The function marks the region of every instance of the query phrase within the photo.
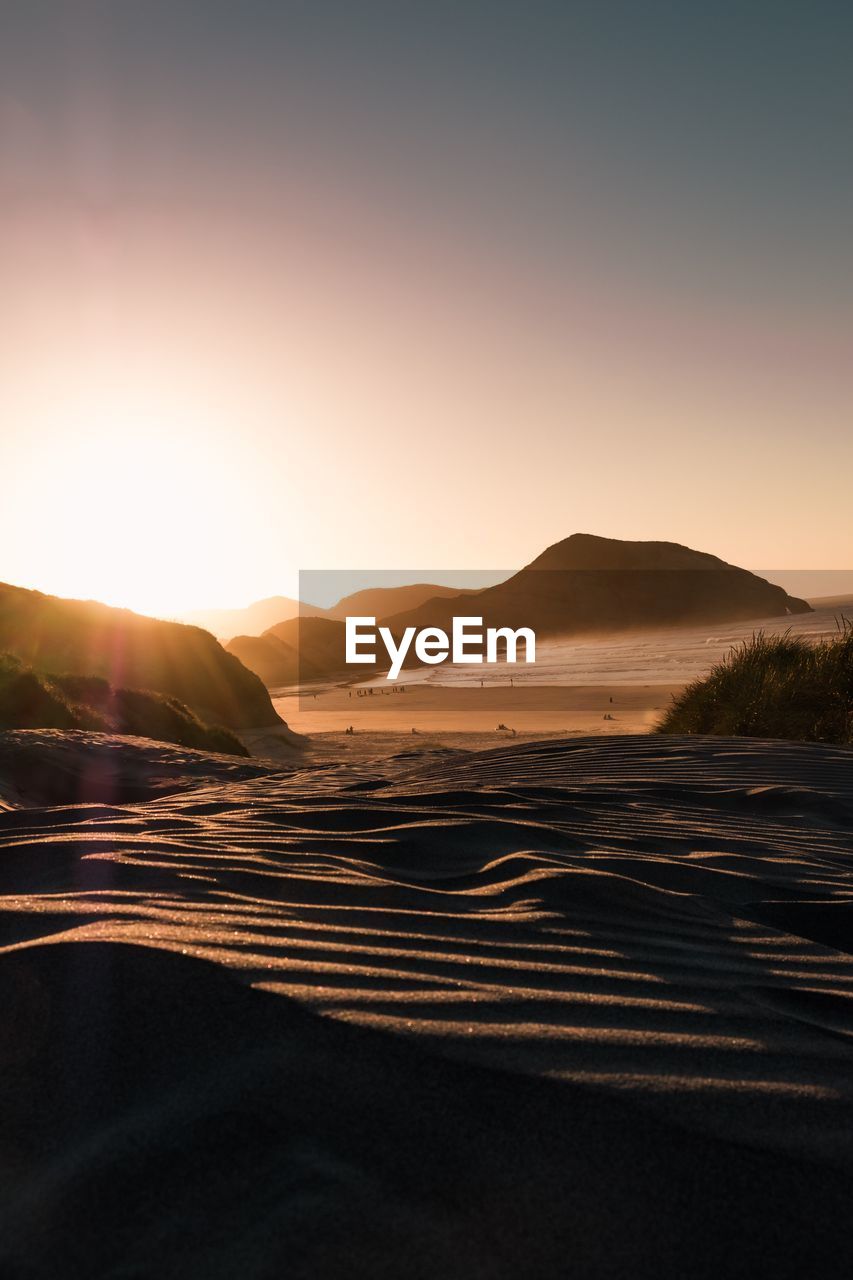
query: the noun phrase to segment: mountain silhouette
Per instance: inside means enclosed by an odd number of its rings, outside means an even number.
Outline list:
[[[482,616],[485,626],[531,627],[540,636],[600,632],[746,620],[809,612],[811,606],[754,574],[713,556],[676,543],[624,541],[577,533],[553,545],[508,580],[465,598],[433,599],[416,608],[382,619],[396,635],[408,626],[436,626],[448,631],[454,614]]]

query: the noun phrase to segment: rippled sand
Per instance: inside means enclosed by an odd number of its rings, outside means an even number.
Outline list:
[[[527,742],[478,753],[436,748],[330,765],[309,758],[289,770],[136,742],[111,747],[136,787],[149,777],[153,798],[88,796],[96,735],[15,734],[46,761],[76,752],[83,804],[0,812],[0,997],[7,1012],[2,1066],[0,1273],[12,1276],[792,1276],[848,1273],[853,1151],[853,755],[818,745],[632,736]]]

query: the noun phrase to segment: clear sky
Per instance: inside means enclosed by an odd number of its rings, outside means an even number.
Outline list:
[[[706,2],[642,0],[387,0],[109,0],[13,0],[0,6],[0,580],[165,612],[293,592],[298,568],[515,567],[572,531],[681,541],[751,567],[853,567],[853,253],[853,6],[840,0]]]

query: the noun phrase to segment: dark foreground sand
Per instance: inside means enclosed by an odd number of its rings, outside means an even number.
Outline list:
[[[485,753],[430,748],[340,769],[313,759],[293,771],[136,742],[114,747],[135,787],[150,775],[153,799],[100,796],[76,807],[11,808],[0,814],[0,1090],[0,1276],[6,1277],[460,1277],[795,1277],[849,1275],[853,1150],[853,755],[841,748],[638,736],[524,743]],[[77,755],[81,780],[104,742],[91,735],[13,736],[42,760],[45,789],[57,751]],[[0,735],[0,798],[21,805],[15,785],[3,784],[11,735]]]

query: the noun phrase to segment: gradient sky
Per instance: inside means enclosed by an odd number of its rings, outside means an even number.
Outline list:
[[[850,568],[853,563],[853,324],[853,76],[853,6],[840,0],[749,2],[391,0],[187,0],[5,1],[0,8],[0,580],[167,613],[295,591],[298,568],[517,567],[572,531],[681,541],[751,567]]]

